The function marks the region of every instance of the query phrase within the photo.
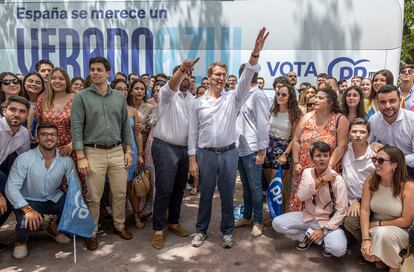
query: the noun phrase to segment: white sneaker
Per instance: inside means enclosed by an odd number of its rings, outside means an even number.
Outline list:
[[[262,235],[263,230],[263,226],[260,224],[254,224],[253,229],[252,227],[251,235],[255,238],[256,238]]]
[[[207,239],[208,235],[201,233],[196,233],[196,234],[191,243],[193,247],[199,247],[203,244],[206,239]]]
[[[224,235],[223,238],[222,243],[222,247],[225,248],[232,248],[234,244],[232,237],[232,235]]]
[[[28,253],[27,245],[25,244],[23,245],[15,245],[13,252],[13,257],[17,259],[22,259],[26,257],[27,257]]]
[[[242,218],[238,220],[235,223],[234,227],[237,228],[249,225],[251,224],[251,220],[245,219],[246,218]]]

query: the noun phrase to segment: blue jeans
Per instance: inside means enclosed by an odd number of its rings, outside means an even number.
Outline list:
[[[262,166],[256,164],[256,159],[257,151],[249,155],[239,157],[238,167],[243,188],[244,209],[243,218],[250,220],[252,216],[252,209],[253,211],[253,222],[256,224],[262,224],[263,211],[262,188]]]
[[[28,204],[32,207],[32,209],[41,214],[51,214],[58,215],[58,219],[56,223],[58,224],[64,207],[66,194],[64,194],[58,201],[57,203],[50,201],[43,202],[27,200]],[[24,213],[20,209],[14,210],[16,218],[17,223],[15,228],[16,234],[16,242],[21,243],[26,243],[29,235],[30,231],[29,229],[24,228],[24,224],[25,218]]]
[[[12,211],[12,206],[10,202],[8,200],[5,194],[5,188],[8,176],[2,171],[0,169],[0,192],[6,200],[7,206],[7,210],[4,214],[0,214],[0,228],[8,218]]]
[[[237,170],[238,152],[236,148],[220,153],[213,152],[198,148],[197,151],[197,159],[199,167],[200,185],[200,199],[196,227],[196,231],[199,233],[207,234],[207,232],[211,218],[213,196],[215,191],[216,183],[220,194],[221,204],[221,219],[220,228],[223,235],[227,235],[232,234],[234,227],[233,200]]]

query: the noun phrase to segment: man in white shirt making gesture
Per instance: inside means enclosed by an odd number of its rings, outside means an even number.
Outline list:
[[[254,73],[259,71],[258,58],[267,37],[266,28],[262,28],[258,35],[248,63],[239,80],[236,90],[226,92],[225,87],[227,71],[227,66],[219,61],[209,65],[208,76],[210,87],[203,96],[195,101],[193,110],[190,115],[189,133],[188,142],[189,168],[191,175],[200,177],[200,201],[196,229],[196,235],[191,243],[195,247],[201,246],[207,237],[207,232],[211,217],[213,195],[217,184],[221,200],[221,212],[222,216],[220,225],[223,236],[223,248],[229,248],[233,246],[232,232],[234,227],[233,202],[236,174],[238,163],[238,152],[235,145],[236,137],[236,123],[237,115],[249,90]]]

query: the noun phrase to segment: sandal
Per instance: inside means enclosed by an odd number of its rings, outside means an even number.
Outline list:
[[[195,187],[191,190],[190,195],[197,195],[199,191],[197,187],[196,189]]]
[[[145,224],[139,220],[136,220],[135,223],[136,228],[139,229],[143,229],[145,226]]]

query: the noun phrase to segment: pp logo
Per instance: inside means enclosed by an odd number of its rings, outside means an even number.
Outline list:
[[[364,66],[359,66],[360,64],[365,62],[369,62],[370,61],[366,59],[362,59],[355,61],[350,58],[346,57],[338,57],[330,62],[329,66],[328,64],[327,72],[329,76],[332,76],[334,71],[338,66],[339,68],[339,79],[342,80],[348,80],[352,78],[354,76],[359,76],[363,78],[367,77],[367,70]]]
[[[282,204],[282,179],[281,181],[280,177],[274,177],[276,178],[272,179],[271,183],[274,182],[276,182],[280,184],[280,186],[276,186],[270,190],[270,191],[273,196],[273,201],[280,205]]]
[[[77,217],[79,217],[81,219],[85,219],[89,215],[89,211],[87,207],[83,201],[82,200],[81,193],[82,192],[78,191],[75,196],[75,200],[74,202],[76,207],[73,211],[72,213],[72,217],[73,219],[76,215],[77,212]]]

